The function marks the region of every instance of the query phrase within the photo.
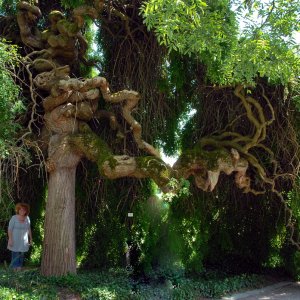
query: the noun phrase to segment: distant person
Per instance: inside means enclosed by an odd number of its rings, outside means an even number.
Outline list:
[[[18,271],[22,269],[24,261],[24,253],[28,251],[29,247],[32,243],[32,234],[30,224],[30,220],[28,216],[30,210],[30,206],[26,203],[17,203],[15,207],[16,215],[12,216],[9,222],[8,231],[8,248],[12,253],[12,255],[10,267],[15,270]]]

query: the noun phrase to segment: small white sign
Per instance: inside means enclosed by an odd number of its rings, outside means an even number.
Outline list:
[[[128,213],[128,217],[133,217],[133,213]]]

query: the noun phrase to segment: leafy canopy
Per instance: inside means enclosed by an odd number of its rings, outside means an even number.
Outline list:
[[[299,0],[259,1],[248,1],[246,6],[243,1],[213,0],[204,1],[198,0],[149,0],[143,4],[141,11],[148,30],[154,30],[159,42],[170,50],[174,50],[187,55],[194,56],[202,61],[207,68],[207,75],[210,81],[217,84],[234,84],[239,83],[254,84],[257,77],[268,77],[271,82],[285,84],[297,76],[300,70],[299,47],[294,41],[293,34],[299,30],[299,23],[300,9]]]
[[[17,50],[15,46],[9,44],[4,40],[0,40],[0,121],[0,159],[6,157],[9,153],[10,148],[12,144],[12,137],[17,129],[17,126],[14,122],[15,115],[23,109],[22,101],[19,98],[19,88],[15,83],[13,79],[12,74],[10,71],[17,62],[18,60]]]

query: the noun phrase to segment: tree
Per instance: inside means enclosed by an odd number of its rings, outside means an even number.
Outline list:
[[[264,144],[267,134],[267,129],[275,119],[274,110],[262,84],[254,87],[258,76],[266,76],[274,82],[288,83],[295,75],[299,69],[299,58],[289,45],[282,45],[269,34],[256,31],[255,36],[247,35],[238,40],[237,33],[237,22],[228,1],[207,2],[199,1],[178,1],[178,5],[174,6],[172,1],[148,1],[143,4],[142,10],[148,29],[154,29],[160,42],[173,51],[199,56],[206,69],[207,78],[214,84],[223,84],[243,106],[251,129],[245,133],[240,133],[230,129],[200,138],[191,148],[184,151],[172,168],[161,160],[159,152],[142,138],[142,125],[131,115],[141,98],[138,92],[131,90],[122,90],[115,93],[111,92],[106,78],[97,76],[90,79],[78,79],[78,60],[87,63],[85,56],[88,44],[82,33],[86,25],[86,16],[94,20],[106,15],[117,17],[124,21],[124,26],[128,26],[128,16],[109,1],[95,1],[87,5],[80,3],[73,9],[69,18],[59,11],[51,11],[48,18],[49,24],[42,32],[36,24],[42,13],[36,4],[23,1],[17,4],[17,13],[15,19],[7,17],[1,20],[6,23],[2,35],[24,45],[24,68],[27,72],[24,80],[19,77],[20,85],[25,80],[28,84],[28,97],[31,101],[31,117],[27,125],[28,132],[22,136],[21,140],[47,150],[46,168],[49,173],[42,266],[41,270],[44,275],[59,275],[76,272],[75,245],[75,182],[76,168],[80,160],[84,157],[96,163],[101,175],[110,179],[125,177],[152,178],[162,190],[176,192],[180,187],[180,179],[194,176],[196,186],[205,191],[212,191],[218,182],[221,171],[228,175],[234,173],[235,184],[246,193],[262,194],[267,188],[280,195],[276,188],[276,179],[279,175],[272,150]],[[119,123],[120,117],[111,112],[98,109],[99,99],[120,106],[121,116],[130,127],[130,134],[139,149],[149,155],[135,157],[124,154],[118,155],[114,154],[108,145],[91,129],[89,122],[93,119],[107,118],[113,130],[117,130],[117,136],[124,137],[125,133]],[[270,158],[270,165],[264,166],[255,154],[255,149],[262,149]],[[13,37],[6,30],[16,20],[20,33]],[[283,58],[288,59],[292,64],[290,68],[283,68],[281,63]],[[289,213],[288,226],[292,227],[291,211],[286,207]],[[42,123],[36,133],[33,124]],[[253,171],[259,179],[258,185],[253,179]],[[246,66],[250,58],[254,62],[250,67]],[[248,48],[253,49],[249,59]],[[271,60],[274,69],[269,70]],[[292,26],[288,32],[296,29]],[[296,12],[291,9],[291,16]],[[132,33],[128,29],[127,36]]]

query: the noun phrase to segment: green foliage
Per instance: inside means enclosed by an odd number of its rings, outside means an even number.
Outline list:
[[[191,189],[192,195],[183,195],[179,197],[173,197],[167,217],[166,223],[176,234],[178,259],[187,272],[193,274],[203,274],[207,268],[234,274],[261,272],[265,269],[285,269],[297,279],[299,272],[299,261],[297,251],[287,243],[288,235],[284,225],[283,212],[279,213],[279,217],[274,218],[280,208],[274,199],[268,195],[261,197],[253,198],[240,194],[233,199],[230,195],[229,181],[226,181],[215,194],[199,193],[195,194],[195,189]],[[297,216],[298,209],[293,208]]]
[[[75,8],[82,5],[86,4],[87,1],[85,0],[62,0],[61,3],[65,8]]]
[[[11,196],[14,190],[11,182],[12,174],[6,176],[7,172],[12,172],[13,168],[10,164],[9,160],[11,157],[13,161],[12,165],[17,164],[16,160],[22,161],[23,158],[26,158],[26,154],[23,148],[16,146],[16,135],[20,127],[15,121],[15,117],[24,109],[22,102],[19,95],[20,91],[14,80],[14,67],[16,67],[19,61],[19,57],[17,53],[17,46],[13,45],[2,39],[0,39],[0,204],[1,208],[0,217],[0,242],[0,249],[5,249],[7,240],[6,237],[6,223],[9,219],[13,210],[14,206]],[[0,258],[2,261],[5,256],[3,253]]]
[[[15,299],[19,300],[28,299],[60,299],[62,294],[69,294],[80,293],[82,299],[127,299],[131,293],[131,289],[130,280],[126,271],[122,270],[109,270],[102,272],[84,272],[77,275],[70,275],[59,277],[51,277],[47,278],[40,276],[38,272],[33,270],[20,273],[2,270],[0,272],[0,299]]]
[[[204,211],[205,210],[203,199],[198,199],[193,201],[194,196],[190,195],[182,195],[178,197],[175,197],[170,205],[169,222],[180,237],[178,250],[182,263],[188,273],[199,274],[204,270],[203,261],[206,254],[207,254],[208,248],[207,242],[209,237],[209,229],[208,220]]]
[[[300,68],[300,57],[295,54],[295,49],[282,39],[278,38],[273,38],[269,35],[261,32],[256,34],[255,37],[244,37],[233,47],[230,55],[220,62],[218,66],[215,65],[212,60],[208,68],[208,77],[214,82],[225,84],[240,83],[251,84],[255,84],[256,77],[267,77],[272,84],[286,84],[295,78],[299,72]]]
[[[294,280],[300,280],[300,251],[293,247],[287,242],[281,249],[281,256],[284,262],[284,264],[289,273],[296,279]],[[295,233],[299,238],[300,230],[300,193],[299,186],[300,178],[298,177],[296,181],[296,185],[293,190],[292,190],[287,194],[288,202],[289,207],[293,210],[293,223],[295,228]]]
[[[9,183],[1,178],[0,185],[1,190],[0,197],[0,203],[1,207],[0,216],[0,224],[2,224],[9,220],[12,211],[14,211],[14,204],[13,202],[6,191],[12,192],[11,188],[9,187]]]
[[[13,15],[16,11],[16,7],[17,1],[13,0],[0,0],[0,14],[4,14]]]
[[[60,2],[62,6],[66,9],[72,9],[80,6],[89,5],[94,6],[92,5],[96,2],[92,0],[61,0]]]
[[[155,277],[155,272],[159,269],[169,269],[167,270],[177,269],[176,264],[180,263],[178,248],[180,245],[178,243],[180,238],[172,226],[169,222],[168,214],[169,210],[169,203],[155,196],[152,196],[142,201],[135,206],[134,213],[135,216],[134,223],[131,229],[133,243],[137,245],[140,252],[139,265],[138,269],[151,278]]]
[[[210,250],[209,254],[206,258],[207,263],[228,272],[236,273],[243,272],[258,272],[262,270],[264,266],[272,267],[271,265],[272,261],[271,257],[275,257],[280,251],[282,243],[277,244],[277,238],[285,240],[285,232],[282,232],[283,224],[283,219],[274,219],[274,214],[276,215],[278,208],[271,198],[266,196],[263,198],[259,197],[247,201],[247,197],[241,197],[233,201],[232,199],[226,199],[225,195],[218,194],[218,198],[214,204],[215,208],[211,224],[210,238],[208,242],[210,245]],[[282,265],[273,265],[273,267],[279,267]],[[257,233],[254,236],[253,232]]]
[[[0,213],[0,261],[7,261],[11,258],[9,258],[9,254],[7,248],[7,224],[14,210],[14,204],[11,198],[9,197],[8,192],[10,193],[13,191],[7,186],[7,182],[2,179],[0,179],[0,204],[1,208]]]
[[[165,154],[170,155],[178,154],[178,151],[181,147],[181,143],[182,129],[189,118],[189,114],[194,107],[194,104],[199,96],[196,92],[198,83],[197,78],[199,65],[194,59],[180,54],[174,51],[171,51],[162,67],[161,79],[158,83],[159,90],[166,96],[166,100],[169,106],[172,107],[168,120],[165,124],[165,130],[161,130],[157,138],[160,142]]]
[[[12,76],[13,73],[11,71],[18,61],[17,49],[16,46],[10,45],[4,40],[0,40],[0,121],[0,159],[8,156],[13,146],[14,136],[15,132],[17,131],[18,127],[14,120],[15,115],[21,112],[24,108],[22,102],[19,98],[19,87],[15,83]]]
[[[126,242],[128,235],[128,231],[126,221],[126,216],[128,211],[126,199],[128,191],[126,187],[127,182],[118,181],[104,180],[99,177],[97,166],[91,163],[87,163],[83,170],[79,168],[77,173],[80,184],[76,186],[76,228],[77,258],[81,267],[90,268],[103,268],[123,266],[125,261],[125,256]],[[114,186],[118,183],[125,187],[121,192]]]
[[[290,259],[291,263],[291,267],[290,271],[293,276],[294,276],[295,280],[299,281],[300,279],[300,251],[295,251],[291,257]]]
[[[171,199],[148,198],[153,192],[146,183],[138,192],[132,187],[140,183],[129,181],[101,182],[94,168],[87,164],[87,170],[78,175],[77,179],[80,183],[76,188],[76,229],[78,246],[77,255],[82,267],[98,268],[124,265],[126,247],[131,241],[138,249],[136,267],[156,284],[151,288],[147,285],[133,283],[128,273],[81,273],[77,276],[44,279],[35,272],[20,274],[9,274],[1,277],[0,297],[22,299],[29,295],[33,299],[47,298],[54,299],[63,287],[81,294],[82,299],[146,299],[158,297],[165,299],[191,299],[197,296],[218,297],[226,292],[254,285],[256,279],[250,276],[236,276],[227,280],[209,276],[204,272],[207,266],[235,273],[257,270],[261,267],[281,267],[286,263],[295,277],[299,276],[299,254],[285,245],[286,233],[281,219],[274,218],[279,209],[269,196],[251,201],[244,195],[238,194],[238,199],[232,198],[227,184],[212,195],[193,190],[193,195],[189,194],[189,181],[185,182],[181,194]],[[258,13],[261,24],[246,24],[242,32],[237,30],[238,17],[245,14],[245,8],[232,8],[228,0],[208,1],[193,0],[177,1],[150,0],[143,3],[142,10],[147,28],[154,31],[160,43],[170,49],[162,64],[158,90],[166,96],[166,105],[170,107],[170,114],[165,121],[165,128],[158,137],[167,154],[172,154],[195,143],[196,120],[189,120],[191,109],[206,110],[201,105],[201,88],[205,83],[205,76],[213,83],[225,84],[246,83],[254,84],[258,76],[267,78],[274,83],[286,83],[299,74],[299,62],[298,49],[291,37],[292,32],[299,29],[297,9],[293,1],[276,1],[276,8],[269,7],[267,2],[251,1],[252,5],[246,13],[249,18]],[[15,48],[2,41],[0,47],[0,140],[0,156],[7,156],[11,147],[12,137],[17,129],[13,122],[22,102],[17,101],[19,92],[9,71],[18,60]],[[43,212],[41,197],[32,200],[41,203],[36,215],[35,234],[40,237]],[[109,57],[110,39],[101,45],[107,59],[111,59],[115,65],[114,57]],[[84,4],[82,0],[64,1],[64,7],[71,8]],[[185,271],[191,274],[206,275],[206,280],[185,277]],[[129,226],[126,215],[132,208],[134,212],[133,226]],[[94,34],[92,28],[87,26],[88,43],[93,42]],[[41,238],[32,257],[38,263]],[[81,76],[92,76],[90,69],[81,68]],[[0,234],[0,241],[6,244],[6,228]],[[123,81],[130,74],[124,74],[124,79],[118,78],[121,86],[126,86]],[[294,93],[294,101],[300,104],[299,93]],[[298,212],[299,204],[293,203],[293,209]],[[122,43],[122,39],[115,38],[114,43]]]
[[[254,275],[242,275],[238,276],[220,278],[219,276],[205,281],[200,281],[196,279],[184,279],[178,283],[181,289],[175,289],[172,299],[194,299],[197,297],[201,297],[219,298],[223,296],[227,293],[240,290],[246,288],[254,288],[260,287],[259,277]]]
[[[130,272],[120,269],[111,269],[100,272],[81,272],[77,275],[68,275],[60,277],[43,277],[35,270],[30,270],[17,273],[2,269],[0,269],[0,300],[4,300],[13,299],[17,300],[34,299],[60,299],[74,294],[79,295],[83,300],[102,299],[131,299],[135,300],[152,299],[171,299],[175,300],[192,299],[203,296],[208,297],[220,297],[226,293],[235,291],[245,288],[255,288],[262,284],[263,280],[257,276],[244,275],[231,277],[220,277],[216,276],[207,278],[194,278],[176,277],[176,283],[174,283],[172,277],[164,283],[160,284],[139,284],[130,278]]]
[[[224,19],[230,18],[228,8],[229,2],[223,0],[219,1],[213,1],[205,2],[200,0],[176,1],[176,5],[172,0],[164,1],[159,1],[154,0],[145,2],[141,9],[148,29],[154,29],[159,42],[164,45],[169,47],[170,50],[174,50],[184,54],[203,53],[207,52],[216,59],[221,55],[222,51],[221,44],[228,41],[230,38],[229,33],[234,37],[235,26],[229,27],[227,22],[224,25]]]
[[[31,207],[30,214],[31,226],[33,238],[33,245],[30,249],[28,256],[28,260],[27,265],[32,265],[36,266],[40,265],[42,253],[42,248],[44,237],[44,227],[45,209],[48,190],[47,187],[43,183],[42,178],[38,178],[38,175],[31,181],[35,181],[36,191],[35,189],[34,195],[35,197],[31,196],[30,199]]]
[[[300,69],[299,46],[293,41],[293,33],[299,29],[299,18],[300,8],[296,1],[271,1],[258,2],[254,1],[252,6],[249,10],[244,6],[240,5],[240,1],[236,1],[236,7],[231,7],[229,1],[220,0],[216,1],[176,1],[176,6],[173,1],[151,1],[144,2],[141,11],[148,30],[154,30],[160,44],[167,46],[169,50],[177,51],[181,53],[195,56],[201,59],[207,68],[207,76],[212,83],[223,84],[234,84],[238,83],[249,84],[255,84],[256,77],[267,77],[273,83],[280,83],[285,84],[297,76]],[[238,18],[244,27],[239,33],[237,27]],[[246,20],[256,20],[250,22]]]
[[[0,204],[1,208],[0,213],[0,262],[6,261],[10,262],[10,252],[7,248],[7,231],[8,223],[12,215],[15,215],[15,204],[18,202],[25,202],[30,204],[30,218],[33,237],[33,247],[30,247],[29,253],[26,254],[26,265],[34,265],[36,266],[40,264],[41,254],[41,250],[43,242],[45,206],[45,202],[47,195],[47,187],[45,184],[45,177],[43,177],[42,170],[36,169],[31,169],[29,173],[23,169],[19,169],[19,191],[17,192],[12,183],[8,181],[2,181],[2,185],[0,182],[1,197],[0,195]],[[1,234],[3,230],[3,235]]]
[[[174,278],[170,277],[163,284],[149,285],[141,284],[136,287],[136,295],[134,295],[133,299],[156,299],[154,298],[163,299],[177,300],[188,299],[196,299],[200,297],[205,297],[218,298],[228,293],[240,290],[246,288],[253,288],[261,286],[262,282],[262,279],[254,275],[239,275],[241,276],[225,277],[216,276],[213,278],[205,278],[201,277],[195,278],[180,277],[176,276],[174,282]]]
[[[300,80],[298,77],[298,79],[291,83],[289,87],[289,91],[288,91],[291,96],[292,101],[295,106],[296,106],[298,112],[299,110],[300,112]],[[297,122],[298,127],[300,123],[300,122]]]

